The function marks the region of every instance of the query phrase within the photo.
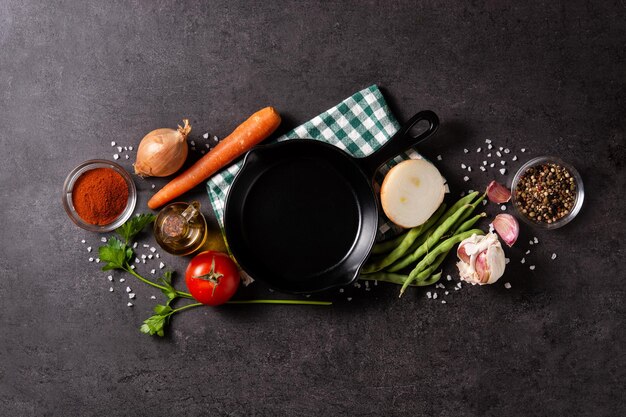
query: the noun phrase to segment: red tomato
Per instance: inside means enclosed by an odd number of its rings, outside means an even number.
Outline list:
[[[195,256],[190,262],[186,271],[185,278],[186,284],[191,294],[198,302],[213,306],[224,304],[234,295],[239,286],[240,278],[236,264],[232,261],[228,255],[220,252],[210,251],[206,251]]]

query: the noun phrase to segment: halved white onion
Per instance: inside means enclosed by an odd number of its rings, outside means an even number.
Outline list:
[[[436,167],[431,163],[422,159],[404,161],[393,167],[385,177],[381,189],[381,202],[383,210],[391,221],[401,227],[409,228],[421,225],[429,219],[443,201],[445,190],[444,180]]]

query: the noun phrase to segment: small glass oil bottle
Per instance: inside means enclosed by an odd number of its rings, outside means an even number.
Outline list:
[[[170,204],[161,210],[154,223],[154,233],[157,243],[166,251],[172,254],[181,256],[190,254],[202,247],[207,238],[207,226],[206,221],[200,210],[200,204],[195,201],[190,203],[178,202]]]

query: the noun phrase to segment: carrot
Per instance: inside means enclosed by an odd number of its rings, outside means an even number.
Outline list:
[[[224,167],[262,141],[275,131],[281,121],[280,116],[273,107],[267,107],[256,112],[234,130],[231,134],[221,141],[218,145],[189,168],[171,181],[151,198],[148,203],[149,208],[155,209],[167,203],[193,188]]]

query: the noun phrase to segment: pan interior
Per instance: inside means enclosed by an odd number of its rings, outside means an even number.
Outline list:
[[[350,253],[359,235],[360,209],[357,197],[344,175],[329,160],[300,156],[275,162],[257,177],[250,188],[242,209],[243,237],[248,250],[256,252],[254,257],[264,271],[293,280],[304,280],[336,266]]]

